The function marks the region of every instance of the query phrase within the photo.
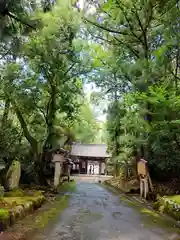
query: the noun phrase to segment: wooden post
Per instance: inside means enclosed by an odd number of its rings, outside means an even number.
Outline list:
[[[144,198],[146,199],[149,192],[148,182],[148,178],[146,176],[144,179]]]
[[[153,190],[152,183],[148,172],[147,165],[147,161],[143,160],[145,159],[140,159],[140,160],[137,164],[138,175],[140,179],[140,196],[145,198],[146,199],[149,193],[149,184],[152,191]]]
[[[143,197],[143,193],[144,185],[143,187],[144,182],[143,184],[143,180],[140,176],[140,196]]]

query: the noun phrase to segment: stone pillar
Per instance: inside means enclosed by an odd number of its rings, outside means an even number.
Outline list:
[[[64,156],[60,154],[55,154],[53,158],[53,161],[55,164],[54,180],[54,186],[55,188],[59,185],[62,172],[62,163],[64,159]]]
[[[55,162],[55,166],[54,181],[54,187],[57,187],[58,186],[60,182],[61,170],[61,163],[59,162]]]
[[[21,175],[21,165],[19,161],[14,160],[9,168],[7,173],[6,175],[7,183],[9,190],[11,190],[15,189],[19,187],[19,183]]]

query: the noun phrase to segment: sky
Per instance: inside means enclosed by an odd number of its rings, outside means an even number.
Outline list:
[[[88,1],[86,0],[79,0],[79,4],[78,2],[80,9],[85,9],[86,13],[87,14],[91,14],[95,13],[96,9],[92,4],[88,3]]]
[[[93,110],[95,115],[97,116],[97,120],[102,121],[100,122],[105,122],[106,120],[106,114],[103,113],[103,109],[107,107],[108,103],[106,103],[99,106],[100,107],[92,106],[92,108]],[[87,15],[95,13],[96,9],[92,4],[89,4],[87,0],[79,0],[78,4],[79,4],[80,9],[85,9]],[[92,92],[101,91],[101,89],[97,88],[95,84],[93,83],[89,83],[84,85],[84,91],[88,98],[89,98]]]

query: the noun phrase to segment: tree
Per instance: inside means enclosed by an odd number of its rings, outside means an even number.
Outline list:
[[[75,140],[80,142],[83,143],[96,143],[97,141],[98,136],[99,128],[97,121],[93,115],[93,113],[91,107],[89,103],[86,103],[81,106],[81,110],[77,119],[72,127],[73,129],[72,131],[74,132]]]
[[[91,18],[86,16],[85,20],[88,25],[88,30],[92,36],[93,40],[100,45],[104,44],[107,48],[101,47],[95,59],[98,59],[99,69],[101,73],[93,79],[102,89],[110,89],[109,94],[116,93],[111,99],[112,103],[109,107],[108,115],[109,129],[111,133],[117,133],[120,127],[121,132],[112,136],[118,136],[118,141],[119,149],[126,148],[131,148],[126,159],[131,156],[136,152],[148,159],[150,165],[155,164],[155,156],[159,156],[160,147],[166,152],[169,152],[163,148],[166,146],[165,142],[172,136],[171,122],[178,123],[178,104],[172,118],[170,115],[170,110],[162,108],[158,103],[163,101],[164,106],[169,105],[171,100],[178,102],[178,98],[173,95],[179,91],[179,85],[177,81],[179,74],[179,44],[177,44],[179,33],[177,20],[179,15],[179,11],[174,2],[173,4],[169,1],[165,2],[151,1],[108,1],[100,4],[96,12]],[[177,130],[173,130],[174,139],[171,148],[178,152],[179,134]],[[155,129],[157,122],[156,116],[162,116],[165,125],[163,125],[164,133],[159,127]],[[119,103],[125,112],[122,117],[118,114],[120,110],[117,108],[112,114],[112,111]],[[154,150],[157,136],[165,141],[159,141],[159,147]],[[112,77],[108,78],[113,73],[119,73],[117,78]],[[169,163],[162,161],[166,169]],[[101,79],[101,75],[105,68],[105,74]],[[157,96],[156,101],[154,95],[155,91]],[[116,100],[117,92],[120,97]],[[167,92],[167,91],[171,92],[171,98]],[[165,129],[169,129],[169,136]],[[102,54],[102,48],[106,55]],[[114,143],[111,138],[110,143]],[[111,55],[113,56],[110,64]],[[158,119],[158,127],[160,123]]]
[[[73,39],[77,29],[76,25],[78,16],[71,7],[70,1],[60,6],[56,5],[51,12],[45,13],[39,13],[38,18],[41,18],[41,28],[32,32],[25,42],[23,54],[20,59],[19,71],[16,71],[16,64],[12,63],[8,64],[4,71],[7,79],[5,90],[9,100],[18,119],[24,135],[31,147],[31,151],[32,157],[39,182],[45,184],[45,177],[42,169],[45,169],[50,160],[44,157],[44,152],[56,148],[56,119],[58,113],[64,114],[63,118],[73,119],[79,106],[77,95],[81,93],[81,80],[72,74],[75,72],[74,67],[79,64],[78,58],[73,45]],[[3,81],[6,81],[4,76]]]

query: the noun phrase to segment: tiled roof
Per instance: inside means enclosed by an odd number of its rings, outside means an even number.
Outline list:
[[[91,157],[99,157],[106,158],[110,157],[110,154],[107,153],[107,148],[106,144],[82,144],[76,143],[72,145],[71,155],[74,156]]]

